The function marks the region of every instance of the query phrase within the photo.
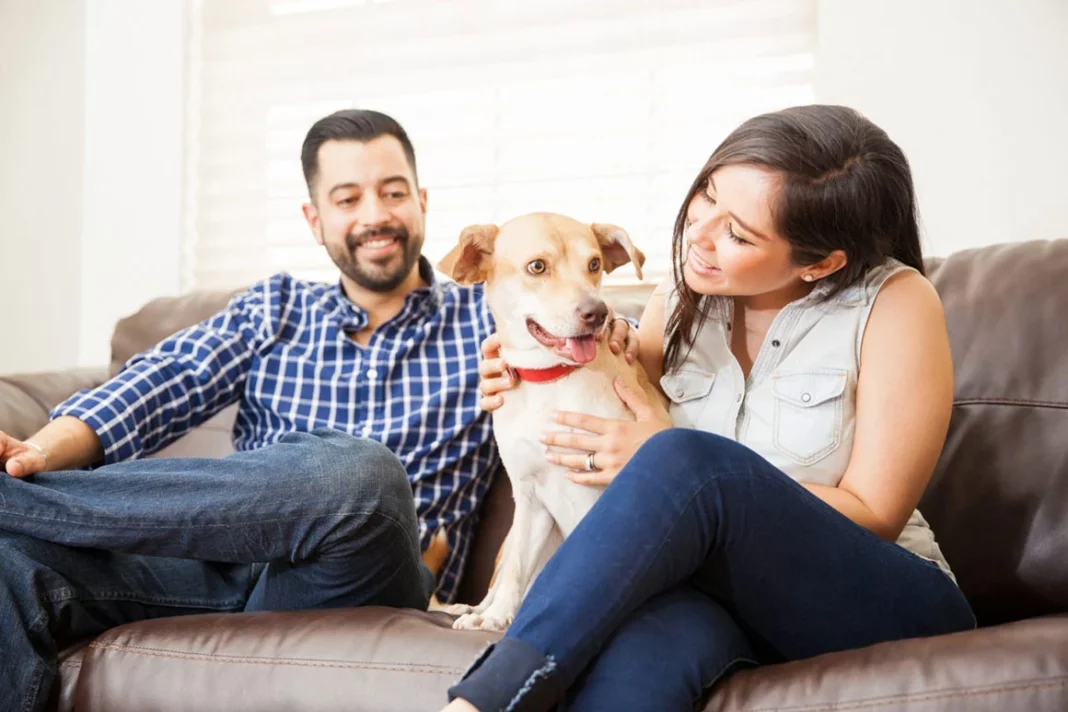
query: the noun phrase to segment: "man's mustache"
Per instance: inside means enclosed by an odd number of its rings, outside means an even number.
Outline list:
[[[390,227],[383,227],[366,230],[357,234],[351,234],[347,236],[346,241],[347,246],[350,250],[354,250],[361,244],[367,241],[384,237],[395,237],[406,243],[408,239],[409,235],[407,230]]]

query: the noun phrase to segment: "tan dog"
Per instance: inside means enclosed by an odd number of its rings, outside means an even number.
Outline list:
[[[662,408],[660,397],[638,364],[631,365],[608,349],[604,337],[609,309],[599,295],[602,275],[631,261],[640,279],[644,257],[621,227],[603,224],[584,224],[561,215],[540,213],[518,217],[501,226],[481,225],[465,228],[457,245],[438,266],[462,285],[485,281],[487,298],[501,341],[501,356],[520,378],[516,389],[508,392],[503,405],[493,413],[494,434],[512,485],[516,513],[502,551],[500,567],[486,598],[476,607],[454,606],[447,610],[460,615],[453,627],[463,629],[503,630],[510,624],[527,590],[553,552],[593,505],[603,489],[570,482],[565,468],[548,463],[539,437],[545,431],[563,429],[551,419],[554,410],[576,411],[611,419],[634,419],[612,388],[616,377]]]

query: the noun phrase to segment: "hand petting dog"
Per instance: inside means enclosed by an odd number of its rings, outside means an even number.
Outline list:
[[[609,484],[642,444],[653,435],[673,426],[663,411],[653,408],[645,396],[629,388],[617,379],[612,385],[621,401],[635,415],[636,421],[606,419],[580,413],[562,411],[553,414],[557,423],[581,430],[586,433],[546,432],[539,440],[551,448],[563,448],[572,452],[550,450],[545,454],[548,462],[570,468],[569,479],[580,484],[600,487]],[[503,404],[503,392],[513,389],[516,384],[500,354],[500,339],[493,333],[481,345],[483,359],[479,367],[480,377],[479,389],[482,394],[480,406],[491,413]],[[628,363],[633,363],[638,353],[639,342],[637,334],[624,318],[615,318],[608,338],[611,351],[616,354],[622,353]]]

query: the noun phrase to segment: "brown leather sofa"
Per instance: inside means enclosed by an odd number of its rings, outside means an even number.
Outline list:
[[[1000,710],[1038,712],[1068,711],[1068,240],[982,248],[931,261],[931,276],[945,304],[956,369],[956,399],[951,428],[940,464],[921,505],[979,618],[980,629],[968,633],[892,643],[739,673],[717,688],[706,710],[808,712],[814,710]],[[59,708],[98,712],[282,710],[405,712],[439,709],[447,688],[493,637],[489,634],[452,631],[445,615],[385,609],[209,615],[144,622],[117,628],[92,641],[78,643],[64,653]],[[107,375],[103,370],[0,378],[0,429],[24,437],[44,423],[48,408],[77,388],[98,383]],[[198,294],[183,298],[158,300],[116,326],[111,368],[164,335],[215,311],[227,297],[222,294]],[[501,477],[487,502],[461,597],[476,601],[487,584],[492,560],[512,513],[508,482]],[[161,455],[221,455],[228,451],[229,413],[224,412]]]

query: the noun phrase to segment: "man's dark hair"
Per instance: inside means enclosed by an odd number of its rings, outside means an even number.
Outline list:
[[[350,140],[366,142],[384,135],[392,136],[400,142],[417,183],[418,179],[414,149],[403,127],[392,117],[377,111],[360,109],[347,109],[336,112],[317,121],[308,132],[302,146],[301,157],[303,172],[310,196],[313,192],[312,186],[319,173],[318,151],[324,142],[331,140]]]

